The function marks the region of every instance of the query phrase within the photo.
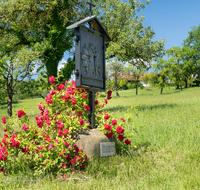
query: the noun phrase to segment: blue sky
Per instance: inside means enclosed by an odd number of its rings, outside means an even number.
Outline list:
[[[144,13],[145,19],[143,23],[146,26],[151,26],[156,34],[156,36],[153,40],[160,40],[165,37],[167,41],[165,45],[166,50],[167,49],[173,46],[181,46],[182,43],[184,39],[186,39],[188,35],[188,31],[190,31],[192,26],[198,26],[200,23],[200,0],[151,0],[151,1],[148,6],[139,13]],[[146,1],[142,0],[142,3]]]

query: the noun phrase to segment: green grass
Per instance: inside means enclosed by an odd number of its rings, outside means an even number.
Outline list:
[[[159,189],[200,189],[200,125],[199,118],[200,96],[200,88],[194,88],[184,89],[182,92],[173,88],[168,89],[164,89],[164,94],[160,95],[159,89],[153,88],[149,90],[144,89],[139,91],[139,95],[135,96],[135,90],[119,91],[121,98],[113,97],[103,111],[113,112],[114,116],[118,119],[127,115],[126,111],[132,105],[138,105],[139,113],[138,117],[131,111],[127,114],[131,114],[134,121],[133,125],[128,126],[127,131],[134,131],[133,127],[136,131],[132,139],[132,143],[138,148],[132,148],[131,155],[119,155],[112,157],[99,159],[93,159],[84,173],[71,175],[64,179],[55,178],[51,179],[49,174],[43,178],[39,178],[37,182],[5,182],[5,177],[1,176],[0,180],[2,189],[81,189],[150,189],[154,190]],[[42,99],[33,99],[20,101],[14,105],[16,110],[22,108],[27,104],[27,114],[33,117],[38,113],[37,105]],[[0,106],[0,117],[6,116],[6,107]],[[9,179],[16,177],[16,175],[6,177]],[[23,174],[19,175],[23,178]],[[32,176],[28,176],[30,180]]]

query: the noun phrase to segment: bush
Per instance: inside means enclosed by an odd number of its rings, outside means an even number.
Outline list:
[[[127,85],[128,89],[135,89],[136,87],[135,83],[133,82],[129,82]],[[138,84],[138,88],[144,89],[142,88],[144,88],[143,84],[139,82]]]
[[[48,79],[52,85],[50,91],[45,100],[45,103],[41,103],[37,106],[41,112],[39,116],[35,117],[36,124],[33,124],[29,119],[24,110],[20,110],[6,121],[6,117],[2,118],[2,123],[4,124],[3,131],[5,132],[4,136],[1,140],[0,147],[0,171],[6,173],[5,167],[14,163],[20,163],[22,162],[29,166],[31,170],[35,171],[35,174],[41,174],[48,171],[58,174],[64,172],[84,169],[87,165],[89,160],[87,156],[82,150],[77,147],[76,143],[75,135],[77,131],[86,130],[91,126],[88,120],[88,115],[90,112],[90,107],[88,104],[88,94],[84,89],[76,88],[75,86],[75,82],[63,84],[59,84],[59,80],[52,76]],[[122,117],[119,123],[110,113],[102,113],[101,110],[108,102],[111,97],[112,91],[108,91],[107,94],[107,98],[102,99],[105,95],[97,93],[95,102],[96,110],[95,114],[96,121],[99,125],[99,129],[109,138],[113,136],[117,137],[119,150],[126,150],[131,142],[126,136],[123,128],[126,124],[125,120]],[[98,100],[99,96],[101,100]]]

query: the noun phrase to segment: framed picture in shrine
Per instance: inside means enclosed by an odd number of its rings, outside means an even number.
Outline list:
[[[75,58],[76,62],[75,69],[76,85],[77,87],[81,87],[83,88],[88,86],[103,89],[101,90],[105,89],[105,40],[104,35],[98,32],[88,28],[82,26],[75,28],[75,37],[79,38],[75,41]]]

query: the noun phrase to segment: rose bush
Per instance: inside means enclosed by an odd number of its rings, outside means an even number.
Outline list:
[[[87,165],[89,160],[86,154],[80,149],[75,144],[76,139],[74,138],[76,131],[85,130],[89,129],[90,125],[88,119],[88,115],[90,111],[90,107],[88,104],[88,94],[84,89],[76,88],[74,80],[69,84],[66,80],[64,84],[59,84],[59,79],[52,76],[48,79],[51,84],[51,89],[45,100],[45,104],[41,102],[38,106],[40,113],[35,119],[36,123],[32,124],[24,110],[20,110],[13,116],[6,120],[6,117],[2,118],[4,136],[1,140],[0,147],[0,157],[1,171],[5,172],[5,168],[6,162],[12,162],[14,157],[18,161],[21,159],[28,163],[31,168],[38,174],[40,174],[46,171],[56,172],[65,172],[80,169],[84,169]],[[122,118],[120,122],[115,119],[108,113],[102,113],[101,110],[111,98],[112,91],[107,91],[107,98],[97,100],[98,97],[106,96],[98,93],[97,92],[95,97],[96,121],[99,127],[99,130],[103,131],[108,138],[115,136],[119,142],[125,146],[131,144],[130,140],[126,138],[125,129],[126,121]]]

